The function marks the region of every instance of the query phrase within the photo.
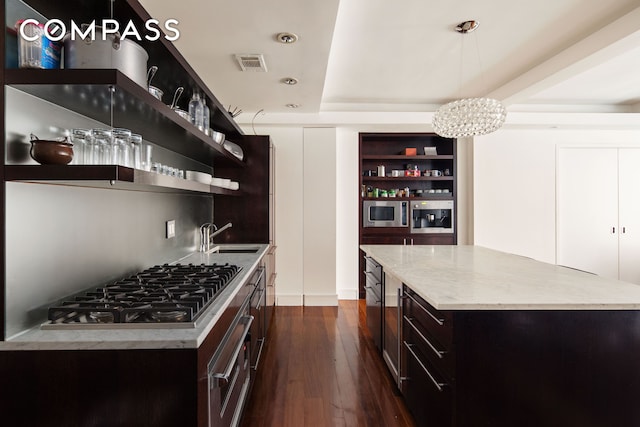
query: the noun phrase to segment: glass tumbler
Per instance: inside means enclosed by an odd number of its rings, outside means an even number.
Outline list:
[[[112,143],[112,163],[115,164],[127,167],[133,167],[132,155],[131,130],[120,128],[115,128],[111,131],[113,136]]]
[[[152,171],[152,152],[153,146],[149,144],[146,144],[142,146],[142,150],[141,169],[147,171]]]
[[[94,164],[111,164],[112,158],[112,134],[110,130],[106,129],[92,129],[92,135],[96,146],[94,154]]]
[[[90,143],[92,138],[90,130],[84,129],[72,129],[71,134],[71,138],[73,145],[74,156],[73,157],[72,163],[77,165],[82,164],[92,164],[88,162],[90,146]]]
[[[141,135],[137,134],[132,134],[130,139],[132,147],[132,155],[133,153],[132,166],[136,169],[142,169],[142,161],[143,157],[142,153],[143,147],[142,142],[143,140]]]

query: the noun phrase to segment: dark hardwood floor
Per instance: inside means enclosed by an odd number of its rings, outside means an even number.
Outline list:
[[[246,407],[241,426],[245,427],[296,426],[416,426],[365,327],[364,300],[356,301],[341,301],[338,307],[276,307],[275,318],[271,327],[265,351],[262,356],[255,384]]]

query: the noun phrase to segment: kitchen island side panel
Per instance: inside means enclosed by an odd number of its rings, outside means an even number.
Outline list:
[[[632,310],[608,311],[472,311],[455,313],[457,365],[456,369],[457,427],[559,426],[603,427],[640,425],[640,407],[637,403],[640,387],[640,312]]]

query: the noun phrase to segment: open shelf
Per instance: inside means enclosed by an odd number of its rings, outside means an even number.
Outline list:
[[[361,158],[363,160],[451,160],[455,157],[452,155],[416,155],[412,156],[402,155],[383,155],[369,154],[367,155],[362,155]]]
[[[29,69],[5,69],[5,83],[18,90],[25,92],[106,124],[129,129],[157,145],[201,162],[217,166],[228,165],[243,167],[244,163],[235,157],[192,124],[178,115],[166,105],[119,71],[114,69],[69,69],[51,70]],[[109,108],[113,95],[113,109]]]
[[[6,181],[37,182],[99,188],[114,188],[143,191],[166,192],[189,192],[233,196],[239,196],[243,194],[241,190],[231,190],[205,184],[190,180],[163,175],[151,172],[114,165],[8,165],[4,167]]]
[[[163,29],[159,26],[159,30],[164,35],[155,41],[146,40],[143,33],[141,41],[135,40],[149,55],[148,66],[156,65],[158,69],[152,84],[165,92],[165,103],[170,104],[172,96],[177,87],[184,86],[185,92],[179,104],[185,110],[194,89],[199,90],[205,94],[211,113],[211,127],[215,130],[222,132],[230,139],[235,142],[244,135],[243,131],[172,42],[165,39]],[[68,23],[71,19],[77,23],[90,22],[94,20],[99,21],[104,18],[114,18],[122,24],[131,21],[139,31],[143,32],[146,22],[153,18],[149,14],[138,0],[100,1],[74,0],[65,0],[63,7],[60,2],[48,0],[23,0],[31,7],[48,19],[56,18]]]
[[[427,176],[413,177],[409,176],[389,177],[366,176],[362,176],[363,182],[367,181],[382,181],[386,182],[393,181],[409,181],[413,182],[418,181],[453,181],[455,177],[451,176],[439,176],[441,177]]]
[[[454,198],[452,193],[428,193],[423,195],[419,197],[401,197],[397,196],[393,197],[361,197],[361,201],[381,201],[379,200],[385,201],[387,200],[392,201],[396,200],[401,201],[417,201],[415,202],[430,200],[451,200]]]

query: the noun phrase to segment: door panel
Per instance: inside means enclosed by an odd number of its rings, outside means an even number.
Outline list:
[[[640,167],[640,149],[619,149],[619,225],[620,229],[619,242],[619,279],[640,285]]]
[[[618,196],[617,149],[599,148],[560,148],[558,162],[558,224],[557,228],[558,264],[594,273],[605,277],[618,279]]]

